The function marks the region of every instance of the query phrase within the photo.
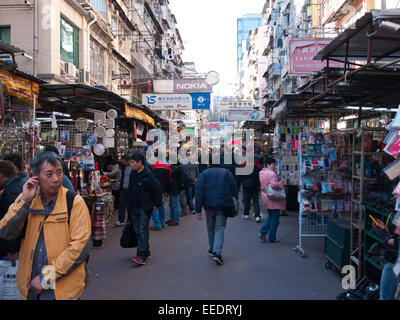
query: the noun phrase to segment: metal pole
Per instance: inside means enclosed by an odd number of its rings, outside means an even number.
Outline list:
[[[34,0],[33,24],[33,76],[37,78],[37,49],[38,29],[38,1],[40,0]],[[33,102],[32,123],[32,130],[33,134],[32,139],[33,146],[32,147],[32,157],[36,156],[35,155],[36,135],[35,125],[36,119],[36,100],[32,91]]]

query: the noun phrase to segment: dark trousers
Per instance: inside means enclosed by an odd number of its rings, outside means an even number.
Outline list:
[[[194,206],[193,201],[195,193],[195,185],[193,184],[189,184],[186,189],[186,201],[190,211],[194,211]]]
[[[114,208],[117,209],[119,208],[120,196],[120,191],[118,190],[112,190],[112,195],[115,197]]]
[[[142,209],[133,208],[130,212],[131,221],[132,221],[134,229],[136,233],[138,242],[137,251],[137,256],[144,260],[150,256],[149,245],[149,224],[151,215],[146,214]]]
[[[243,192],[244,198],[244,215],[248,215],[250,210],[250,203],[252,200],[253,204],[254,212],[256,217],[260,217],[260,213],[259,196],[259,191],[255,191],[257,192]]]
[[[127,189],[123,189],[120,191],[119,200],[119,208],[118,206],[119,212],[119,221],[123,223],[125,220],[125,212],[128,207],[129,199],[129,190]]]

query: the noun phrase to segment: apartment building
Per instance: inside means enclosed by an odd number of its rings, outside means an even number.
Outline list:
[[[27,73],[36,73],[38,77],[51,83],[81,83],[102,86],[136,103],[141,103],[141,93],[151,89],[151,81],[156,75],[174,76],[181,75],[183,42],[176,26],[176,20],[168,8],[168,0],[36,0],[37,7],[36,14],[33,0],[27,3],[22,0],[2,0],[0,4],[0,39],[23,49],[27,55],[17,57],[17,62],[20,69]],[[37,30],[35,35],[34,19]],[[34,70],[35,56],[37,62]],[[36,49],[34,53],[34,42]]]

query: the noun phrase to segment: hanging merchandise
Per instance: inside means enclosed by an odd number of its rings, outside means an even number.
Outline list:
[[[106,135],[106,131],[105,127],[101,126],[103,125],[98,125],[95,129],[95,133],[98,138],[102,138]]]
[[[97,156],[101,156],[103,155],[105,151],[105,147],[101,144],[96,144],[93,149],[93,151]]]
[[[115,109],[111,109],[107,111],[107,117],[110,119],[115,119],[118,115],[117,111]]]

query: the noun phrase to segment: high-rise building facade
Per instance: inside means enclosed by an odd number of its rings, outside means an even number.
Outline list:
[[[263,14],[247,14],[240,18],[237,19],[237,72],[241,71],[243,56],[243,54],[247,52],[250,45],[249,36],[249,32],[255,29],[263,24]]]

